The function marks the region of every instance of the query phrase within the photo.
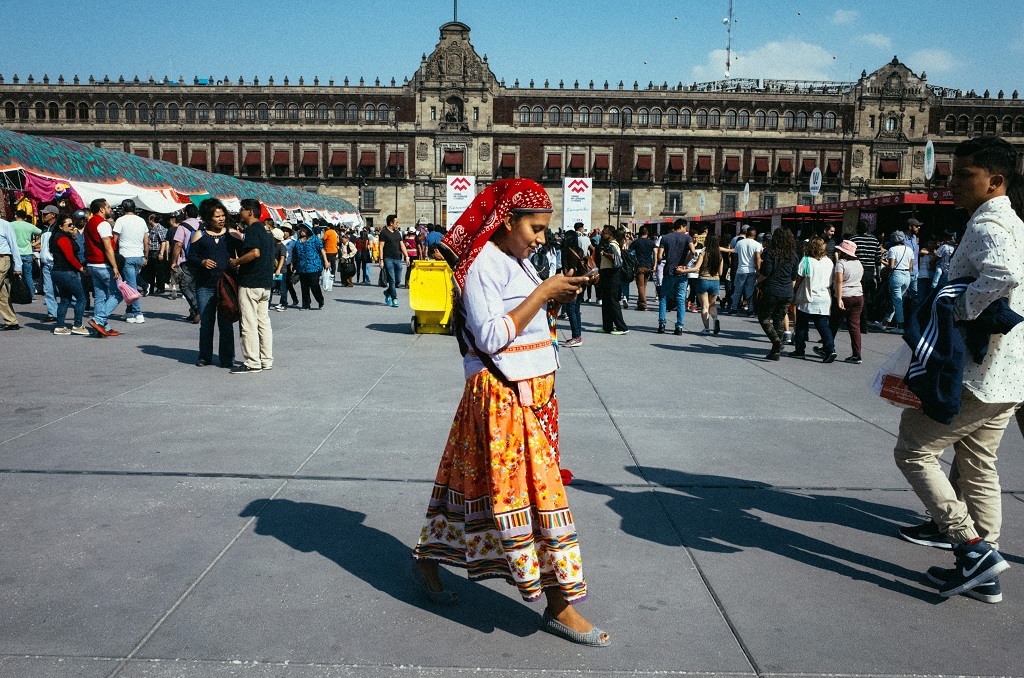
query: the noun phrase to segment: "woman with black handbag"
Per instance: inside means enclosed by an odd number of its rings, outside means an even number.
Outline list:
[[[351,242],[349,234],[347,232],[343,234],[338,254],[339,258],[339,273],[342,283],[346,287],[353,287],[353,277],[356,273],[356,260],[359,254],[355,245]]]

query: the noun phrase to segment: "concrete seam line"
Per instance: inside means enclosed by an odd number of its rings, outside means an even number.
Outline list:
[[[658,496],[655,485],[644,475],[643,468],[614,417],[583,364],[577,352],[573,352],[573,356],[605,411],[615,430],[633,462],[641,478],[647,483],[646,488],[652,495],[659,508],[671,526],[693,568],[697,572],[723,620],[727,625],[734,639],[754,673],[761,677],[763,674],[756,660],[726,610],[723,603],[683,537],[682,533]]]
[[[283,492],[292,478],[285,480],[242,527],[189,586],[183,592],[147,632],[121,662],[106,678],[114,678],[126,668],[129,662],[159,630],[163,624],[183,603],[249,528],[261,515],[264,509]],[[320,450],[327,441],[340,427],[355,409],[392,370],[402,359],[414,345],[415,341],[407,347],[366,391],[356,404],[349,408],[336,425],[316,447],[289,476],[294,477]],[[420,339],[418,334],[416,340]]]

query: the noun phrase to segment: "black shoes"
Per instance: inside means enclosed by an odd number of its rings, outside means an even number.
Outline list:
[[[962,595],[990,604],[1001,603],[1003,598],[998,576],[988,581],[963,591]],[[941,588],[946,585],[955,574],[956,570],[934,566],[928,569],[925,576],[932,583]]]
[[[253,368],[243,364],[234,367],[229,374],[253,374],[263,372],[262,368]]]
[[[833,351],[827,354],[822,347],[818,346],[814,346],[812,350],[817,355],[821,357],[823,363],[831,363],[835,361],[837,357],[837,353],[833,350]]]
[[[674,335],[678,336],[682,335],[683,331],[681,327],[676,326],[674,330]]]
[[[915,544],[947,550],[953,550],[953,544],[938,527],[934,521],[928,521],[928,522],[913,526],[901,527],[898,531],[899,537],[904,540]]]
[[[659,323],[657,331],[658,334],[665,334],[666,330],[665,327],[666,329],[665,323]]]
[[[953,549],[956,560],[955,567],[947,573],[943,583],[939,585],[939,594],[943,597],[951,597],[976,588],[993,580],[1002,572],[1009,568],[1003,557],[986,542],[981,539],[971,544],[956,544]]]

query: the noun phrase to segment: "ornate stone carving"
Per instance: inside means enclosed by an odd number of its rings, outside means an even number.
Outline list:
[[[480,145],[479,152],[479,160],[485,162],[491,159],[491,149],[490,144],[485,142]]]
[[[864,162],[864,152],[861,150],[855,150],[853,154],[853,158],[852,162],[854,167],[862,167]]]
[[[924,167],[924,152],[919,150],[914,153],[913,162],[914,167]]]
[[[418,161],[426,161],[429,157],[429,153],[428,144],[425,142],[420,142],[417,146],[417,153],[416,157]]]

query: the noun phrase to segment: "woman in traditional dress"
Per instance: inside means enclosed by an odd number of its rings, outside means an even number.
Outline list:
[[[431,601],[440,604],[456,604],[458,596],[443,586],[438,573],[438,563],[467,568],[470,580],[500,577],[515,585],[526,602],[547,596],[541,629],[577,643],[602,647],[610,642],[608,635],[591,624],[571,606],[587,597],[576,531],[560,475],[558,443],[558,406],[554,391],[554,372],[559,365],[552,321],[558,305],[575,299],[588,278],[557,274],[541,282],[528,258],[544,243],[553,207],[541,185],[527,178],[495,181],[477,197],[443,240],[440,248],[453,268],[456,287],[455,332],[463,353],[466,385],[437,474],[425,524],[414,552],[413,576]]]

